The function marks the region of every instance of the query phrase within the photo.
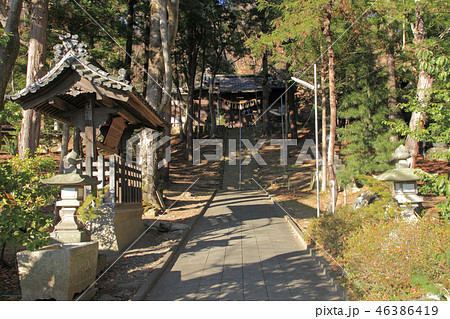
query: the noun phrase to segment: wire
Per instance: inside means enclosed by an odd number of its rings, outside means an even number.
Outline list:
[[[171,100],[175,102],[176,100],[172,97],[170,93],[165,90],[145,69],[142,65],[131,56],[118,42],[97,20],[90,15],[88,11],[77,2],[77,0],[73,0],[74,3],[93,21],[103,32],[107,34],[108,37],[112,39],[115,44],[136,64],[148,77],[150,79],[159,87],[160,87],[163,93],[168,96]],[[187,114],[193,121],[199,125],[198,121],[187,112],[186,111],[182,106],[180,106]]]
[[[352,24],[334,41],[325,51],[321,53],[317,59],[308,66],[309,67],[299,75],[298,78],[300,78],[315,64],[324,56],[326,52],[327,52],[348,32],[361,18],[361,17],[365,15],[367,11],[371,9],[376,2],[379,0],[375,0],[364,12],[360,14],[356,20],[352,22]],[[269,107],[269,108],[264,111],[252,124],[253,125],[267,112],[270,110],[281,97],[283,95],[291,88],[297,83],[292,83]]]

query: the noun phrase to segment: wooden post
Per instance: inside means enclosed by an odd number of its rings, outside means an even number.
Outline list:
[[[110,199],[112,204],[115,204],[116,200],[116,172],[115,157],[116,156],[112,155],[109,158],[109,187]]]
[[[69,132],[69,126],[66,122],[65,124],[64,122],[63,127],[62,137],[61,148],[60,162],[59,169],[59,174],[62,174],[64,171],[64,158],[67,154],[68,152]]]
[[[97,177],[99,182],[102,182],[98,185],[98,189],[103,189],[105,185],[105,163],[104,158],[101,154],[99,157],[98,155],[97,166]]]
[[[85,106],[85,134],[86,154],[86,158],[91,157],[93,162],[95,162],[97,158],[96,143],[96,135],[93,116],[93,112],[95,104],[95,96],[91,94],[88,98],[88,101]],[[92,176],[92,170],[88,172],[88,166],[86,171],[87,175]]]
[[[122,159],[123,158],[118,157],[118,160],[120,168],[120,186],[119,184],[120,192],[120,198],[119,202],[122,203],[126,202],[125,201],[126,195],[126,172],[125,170],[126,168]]]
[[[73,145],[73,151],[75,151],[77,155],[77,159],[78,158],[82,157],[81,144],[80,129],[76,127],[74,128]]]

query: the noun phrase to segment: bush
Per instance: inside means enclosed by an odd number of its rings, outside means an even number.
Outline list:
[[[5,162],[0,163],[0,193],[1,197],[0,212],[0,243],[5,243],[16,245],[24,246],[29,250],[35,250],[47,244],[49,240],[49,230],[52,224],[52,215],[41,212],[41,208],[50,204],[58,196],[58,188],[54,186],[47,186],[42,184],[40,180],[48,177],[53,174],[56,167],[56,163],[53,159],[40,156],[32,158],[22,159],[16,156]]]
[[[374,222],[379,222],[391,219],[395,217],[399,214],[398,206],[393,204],[389,184],[377,180],[371,177],[362,175],[356,177],[360,180],[364,182],[368,190],[378,195],[378,199],[372,204],[355,211],[349,205],[340,209],[333,215],[324,215],[320,218],[312,221],[312,230],[313,236],[324,248],[332,253],[336,257],[341,255],[347,240],[352,233],[362,227],[367,223]]]
[[[386,184],[364,176],[365,183],[369,190],[379,195],[379,199],[372,204],[355,211],[350,207],[345,207],[337,211],[335,215],[323,216],[313,222],[313,234],[317,241],[334,256],[346,272],[343,281],[351,299],[362,300],[404,300],[427,299],[427,295],[433,295],[439,299],[449,295],[448,290],[450,286],[450,225],[446,219],[433,218],[428,215],[416,222],[411,222],[399,217],[399,208],[391,202],[390,187]],[[446,185],[445,181],[436,185]]]
[[[417,174],[421,176],[421,181],[425,183],[419,187],[419,191],[423,194],[432,194],[446,197],[445,201],[437,205],[440,210],[440,214],[446,221],[450,221],[450,181],[448,177],[444,175],[430,174],[423,172],[417,172]]]
[[[446,287],[450,287],[450,270],[449,266],[450,242],[450,229],[449,224],[442,220],[431,218],[425,218],[413,223],[400,219],[389,220],[382,223],[375,222],[366,224],[351,235],[346,243],[340,261],[344,266],[348,274],[345,285],[349,293],[354,299],[363,300],[367,299],[378,300],[410,300],[425,298],[426,294],[443,295]]]

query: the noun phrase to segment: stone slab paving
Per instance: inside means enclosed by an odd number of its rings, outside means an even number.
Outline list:
[[[317,266],[302,244],[293,234],[284,218],[284,213],[266,197],[262,191],[223,191],[218,193],[203,217],[198,222],[185,246],[181,248],[175,259],[146,298],[147,300],[340,300],[340,296]]]

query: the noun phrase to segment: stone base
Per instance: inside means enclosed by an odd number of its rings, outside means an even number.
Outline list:
[[[64,244],[67,243],[74,243],[87,242],[91,241],[90,234],[85,230],[56,230],[50,234],[50,236],[55,242]]]
[[[76,293],[81,293],[92,284],[95,280],[97,266],[98,246],[97,242],[88,242],[86,243],[56,244],[48,246],[36,251],[24,251],[17,253],[17,258],[19,269],[19,274],[23,300],[50,300],[48,299],[71,301]]]
[[[97,263],[96,276],[98,276],[102,271],[106,269],[106,256],[105,254],[99,253],[98,256]]]
[[[86,223],[86,228],[91,234],[92,240],[98,241],[99,249],[102,253],[113,253],[124,250],[138,237],[142,234],[145,229],[142,220],[143,208],[141,204],[116,204],[114,207],[105,205],[100,208],[101,212],[99,217]]]

